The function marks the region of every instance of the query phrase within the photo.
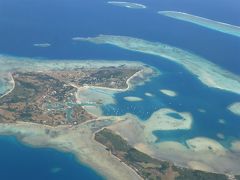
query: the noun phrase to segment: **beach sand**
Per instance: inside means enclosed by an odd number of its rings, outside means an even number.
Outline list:
[[[143,99],[139,97],[131,96],[127,96],[123,98],[126,99],[124,100],[131,102],[136,102],[143,101]]]
[[[144,132],[145,136],[149,141],[153,142],[157,140],[157,139],[153,134],[154,131],[161,130],[172,130],[187,129],[191,129],[193,119],[190,113],[184,112],[177,112],[171,109],[163,108],[165,109],[160,109],[157,111],[155,111],[147,121],[143,122],[144,128]],[[174,113],[183,118],[181,119],[177,119],[171,116],[169,116],[169,113]]]
[[[195,137],[197,138],[190,139],[186,141],[187,145],[190,149],[194,151],[207,152],[212,152],[218,155],[224,155],[226,152],[226,150],[221,144],[214,140],[209,138],[203,137]]]
[[[161,89],[160,92],[168,96],[173,97],[177,96],[177,93],[171,90],[163,89]]]
[[[239,164],[240,160],[239,154],[234,153],[226,149],[219,143],[217,141],[206,138],[201,137],[193,138],[187,142],[193,146],[191,148],[190,148],[184,144],[175,141],[153,142],[151,138],[149,139],[149,134],[143,134],[145,128],[143,123],[134,116],[130,115],[123,120],[108,127],[126,140],[133,146],[139,150],[156,158],[160,160],[165,160],[169,161],[174,162],[175,165],[197,169],[205,170],[211,172],[235,174],[239,174],[240,170]],[[234,148],[238,147],[238,143],[234,143],[233,146]],[[195,143],[197,147],[194,147]]]
[[[240,102],[238,102],[231,104],[228,108],[228,110],[235,114],[236,115],[240,116]]]
[[[240,153],[240,140],[235,140],[237,141],[233,141],[231,144],[231,150],[232,150],[236,152]]]
[[[96,142],[93,138],[93,134],[92,127],[96,126],[97,122],[90,122],[76,126],[69,128],[71,127],[64,126],[55,128],[47,127],[42,125],[20,122],[16,124],[0,124],[0,132],[3,136],[3,134],[15,135],[23,142],[32,146],[37,147],[49,147],[57,149],[61,151],[73,153],[81,163],[83,163],[93,168],[105,177],[111,179],[141,179],[131,168],[120,162],[116,157],[110,155],[108,151],[100,144]],[[101,126],[101,120],[99,120],[99,126]],[[54,132],[54,136],[51,136],[51,132]]]
[[[125,36],[104,35],[100,35],[96,37],[81,38],[81,37],[74,40],[81,41],[86,41],[98,44],[109,44],[131,51],[139,52],[143,53],[157,56],[165,58],[168,60],[172,61],[181,65],[190,72],[194,75],[204,84],[210,87],[221,89],[239,94],[240,94],[240,78],[239,76],[228,71],[222,68],[208,60],[192,53],[176,47],[161,43],[157,42],[152,42],[141,39]]]

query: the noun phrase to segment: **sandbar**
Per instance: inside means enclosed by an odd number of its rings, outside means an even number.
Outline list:
[[[146,92],[144,95],[150,97],[152,97],[155,96],[151,93]]]
[[[163,89],[161,89],[160,92],[168,96],[173,97],[177,96],[177,93],[171,90]]]
[[[182,12],[172,11],[159,11],[158,13],[165,16],[180,20],[192,23],[203,27],[211,29],[217,31],[235,36],[240,37],[240,27],[238,26],[233,25],[217,21],[194,15]]]
[[[217,121],[221,124],[226,124],[226,121],[224,119],[220,119]]]
[[[235,114],[236,115],[240,116],[240,102],[238,102],[231,104],[228,108],[228,110]]]
[[[219,155],[224,155],[226,152],[225,148],[218,142],[212,139],[204,137],[195,137],[197,138],[190,139],[186,141],[186,143],[190,149],[194,151],[207,152],[211,152],[215,153]]]
[[[117,6],[124,7],[132,9],[145,9],[146,7],[146,6],[142,4],[129,2],[117,1],[108,1],[108,4],[116,5]]]
[[[217,133],[217,137],[220,139],[224,139],[225,137],[223,133]]]
[[[124,100],[131,102],[136,102],[143,101],[143,99],[139,97],[132,96],[128,96],[123,98],[126,99]]]
[[[240,153],[240,140],[235,140],[237,141],[233,141],[231,144],[231,150],[232,150],[236,152]]]
[[[96,37],[82,38],[78,37],[73,39],[79,41],[86,41],[98,44],[109,44],[125,49],[132,51],[140,52],[153,55],[159,56],[171,61],[172,61],[181,65],[190,72],[194,75],[204,84],[210,87],[216,88],[240,94],[240,78],[239,76],[228,71],[206,59],[185,50],[176,47],[161,43],[157,42],[152,42],[141,39],[125,36],[100,35]]]
[[[188,166],[192,169],[204,171],[208,172],[212,172],[214,170],[212,168],[205,164],[201,162],[195,161],[189,161],[188,164]]]
[[[150,118],[143,123],[144,127],[144,133],[147,138],[150,142],[154,142],[157,139],[153,134],[154,131],[163,130],[172,130],[187,129],[191,129],[193,119],[190,113],[184,112],[178,112],[171,109],[163,108],[165,109],[160,109],[156,111],[152,114]],[[183,118],[182,119],[176,118],[168,114],[173,113],[178,115]]]
[[[42,48],[46,48],[51,46],[51,44],[49,43],[35,43],[37,44],[33,44],[33,46]]]

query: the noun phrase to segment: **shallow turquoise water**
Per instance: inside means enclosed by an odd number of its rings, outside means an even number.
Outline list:
[[[153,133],[159,137],[160,137],[161,141],[172,140],[183,142],[184,140],[200,136],[208,137],[216,140],[222,143],[225,147],[229,147],[229,143],[234,139],[240,139],[240,134],[239,130],[240,124],[240,117],[233,114],[227,109],[228,105],[232,104],[233,102],[240,101],[240,96],[235,94],[213,88],[209,88],[204,85],[197,79],[180,67],[175,66],[171,71],[165,72],[160,76],[155,78],[150,82],[147,83],[143,86],[136,87],[133,91],[124,92],[115,95],[116,100],[116,104],[108,105],[103,108],[105,113],[109,115],[122,115],[126,113],[132,113],[139,117],[142,120],[147,120],[153,112],[161,108],[170,108],[180,112],[190,112],[194,118],[192,129],[188,130],[168,131],[157,131]],[[145,101],[131,103],[124,101],[124,96],[135,96],[143,98]],[[175,97],[170,97],[160,93],[159,89],[169,89],[175,91],[178,95]],[[225,135],[225,139],[222,140],[217,137],[217,133],[221,133]],[[219,123],[219,119],[225,119],[226,124]],[[151,97],[143,95],[148,92],[155,96]],[[200,112],[199,109],[203,109],[207,112]]]
[[[179,111],[191,112],[194,119],[192,130],[166,131],[158,131],[154,132],[156,136],[161,137],[161,141],[175,140],[183,143],[187,139],[199,136],[206,136],[217,140],[227,148],[233,139],[240,139],[240,118],[232,114],[226,109],[228,105],[236,101],[240,101],[240,96],[235,94],[207,87],[191,74],[180,66],[161,58],[120,49],[109,45],[97,45],[84,42],[80,43],[73,42],[71,38],[77,36],[87,37],[102,34],[122,35],[136,37],[152,41],[157,41],[169,44],[195,53],[236,74],[240,75],[240,39],[235,37],[158,15],[156,11],[167,10],[185,11],[189,13],[240,26],[239,0],[199,0],[195,1],[189,0],[150,1],[140,0],[134,2],[146,4],[149,8],[145,10],[133,10],[109,5],[103,0],[90,1],[86,0],[41,0],[36,1],[28,0],[21,0],[21,4],[18,0],[0,1],[0,53],[17,56],[54,58],[65,59],[93,59],[138,60],[158,68],[163,74],[142,86],[137,87],[132,91],[116,94],[116,104],[103,107],[105,114],[112,115],[121,115],[129,112],[136,115],[143,121],[150,117],[153,112],[160,108],[166,107]],[[24,161],[26,168],[36,164],[31,160],[39,156],[52,156],[52,150],[44,151],[40,150]],[[22,145],[12,146],[13,151],[9,151],[10,160],[19,158],[22,162],[21,156],[26,157],[26,153],[21,154],[15,152]],[[90,175],[87,175],[83,178],[92,179],[92,171],[88,169],[78,169],[76,164],[71,171],[72,176],[91,171]],[[170,89],[177,92],[179,96],[169,97],[160,93],[158,89]],[[137,96],[143,98],[143,102],[128,102],[123,100],[124,96]],[[20,175],[8,179],[33,179],[26,176],[23,166],[19,166]],[[33,46],[34,43],[47,43],[52,45],[47,48],[38,48]],[[220,132],[224,134],[226,138],[222,140],[215,135]],[[154,97],[148,97],[143,94],[147,92],[152,93]],[[225,119],[226,125],[218,122],[219,118]],[[0,141],[0,149],[5,146],[4,142]],[[48,172],[45,179],[52,179]],[[205,109],[206,113],[199,112],[198,109]],[[4,169],[4,163],[0,163],[0,169]],[[67,157],[61,152],[58,157]],[[75,162],[74,158],[70,158],[70,162]],[[11,153],[14,153],[14,158],[10,158]],[[48,161],[52,165],[48,168],[56,167]],[[0,92],[3,87],[0,83]],[[30,149],[26,152],[31,155]],[[37,166],[40,170],[42,167]],[[8,172],[10,173],[11,165]]]

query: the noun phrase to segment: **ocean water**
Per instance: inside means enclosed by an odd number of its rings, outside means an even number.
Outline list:
[[[129,112],[137,116],[143,121],[150,117],[153,112],[160,108],[171,108],[178,111],[189,112],[194,116],[193,126],[191,130],[166,131],[159,131],[153,132],[157,137],[161,137],[161,141],[172,140],[183,142],[187,139],[200,136],[204,136],[215,139],[228,148],[232,140],[240,139],[240,117],[234,115],[227,110],[228,105],[240,100],[239,95],[205,86],[195,77],[179,65],[162,58],[129,51],[108,45],[97,45],[84,42],[73,42],[70,38],[78,36],[86,37],[107,34],[131,36],[151,41],[163,42],[189,51],[197,54],[234,73],[240,75],[240,38],[211,30],[185,22],[158,15],[157,10],[172,10],[181,11],[240,26],[240,2],[236,0],[184,0],[180,1],[176,0],[162,1],[155,0],[149,1],[145,0],[133,1],[145,4],[149,8],[142,10],[137,10],[118,7],[107,4],[106,1],[100,0],[91,1],[87,0],[39,0],[35,1],[29,0],[9,0],[0,2],[0,53],[16,56],[62,59],[100,59],[140,61],[158,68],[162,72],[161,76],[154,78],[143,86],[139,86],[131,91],[115,94],[116,104],[107,105],[103,107],[105,115],[122,115]],[[9,148],[5,152],[11,161],[24,157],[24,162],[29,169],[33,163],[34,156],[47,156],[46,160],[54,157],[56,162],[61,161],[58,165],[44,163],[44,159],[39,161],[44,164],[37,167],[40,169],[46,166],[46,179],[55,179],[50,176],[58,176],[58,173],[64,173],[65,178],[69,172],[60,171],[53,174],[48,170],[65,164],[66,159],[74,167],[71,171],[74,180],[80,175],[86,173],[83,179],[100,178],[96,175],[92,177],[93,172],[89,169],[76,164],[74,159],[68,155],[51,150],[26,148],[15,142],[9,144],[8,140],[0,139],[0,149],[6,146]],[[168,97],[159,92],[159,89],[169,89],[177,92],[178,96],[174,97]],[[141,102],[128,102],[124,100],[124,96],[136,96],[141,97],[145,100]],[[33,47],[33,43],[50,43],[51,47],[45,48]],[[225,139],[218,139],[217,133],[225,134]],[[16,153],[19,148],[28,149],[20,154]],[[152,93],[154,97],[148,97],[143,94],[147,92]],[[5,163],[0,162],[0,169],[5,169]],[[219,119],[225,119],[225,124],[218,123]],[[19,164],[19,172],[25,172]],[[199,112],[198,109],[205,109],[205,113]],[[12,153],[15,158],[10,158]],[[31,155],[29,159],[27,155]],[[24,179],[32,179],[28,177]]]
[[[73,180],[90,179],[99,180],[103,179],[102,177],[92,170],[84,165],[80,165],[76,160],[73,155],[55,150],[47,148],[32,148],[22,144],[14,137],[10,136],[0,136],[0,157],[1,161],[0,166],[0,175],[2,180],[15,180],[19,179],[32,180],[44,180],[42,179],[51,180],[67,180],[65,179]]]

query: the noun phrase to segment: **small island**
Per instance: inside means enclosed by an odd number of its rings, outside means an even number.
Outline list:
[[[177,95],[177,93],[171,90],[166,89],[162,89],[159,91],[165,95],[172,97],[178,96]]]
[[[147,7],[145,5],[137,3],[126,2],[118,1],[108,1],[108,3],[114,5],[122,7],[124,7],[132,9],[144,9]]]
[[[159,11],[158,13],[162,15],[176,19],[183,21],[189,22],[206,28],[221,32],[235,36],[240,37],[240,27],[225,23],[205,18],[199,16],[193,15],[186,13],[182,12],[170,11]]]
[[[46,48],[51,46],[51,44],[49,43],[35,43],[37,44],[33,44],[33,46],[42,48]]]
[[[139,97],[131,96],[127,96],[123,98],[125,99],[124,100],[131,102],[136,102],[143,101],[143,99]]]
[[[240,102],[238,102],[231,104],[228,108],[228,110],[235,114],[236,115],[240,116]]]

